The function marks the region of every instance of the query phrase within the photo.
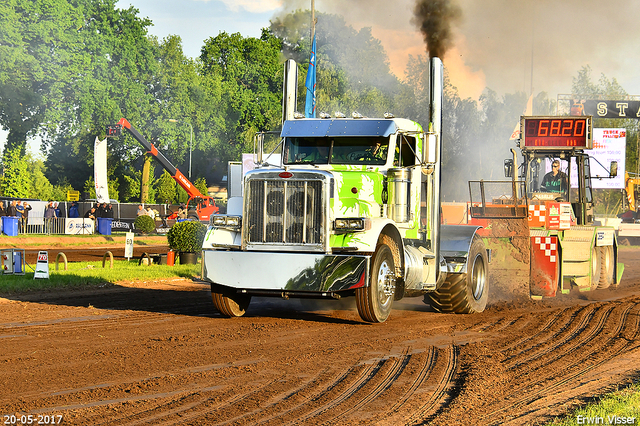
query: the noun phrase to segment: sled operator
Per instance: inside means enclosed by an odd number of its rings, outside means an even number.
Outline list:
[[[560,170],[560,160],[554,160],[552,164],[552,171],[546,174],[543,179],[540,187],[548,192],[564,193],[567,188],[567,175]]]

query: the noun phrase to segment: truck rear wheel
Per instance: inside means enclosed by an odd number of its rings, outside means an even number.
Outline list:
[[[485,247],[480,237],[474,236],[469,254],[466,274],[452,274],[447,277],[443,285],[436,291],[425,294],[424,299],[435,311],[445,313],[476,313],[484,311],[488,300],[489,287],[488,274],[488,261]]]
[[[597,248],[599,252],[600,256],[600,279],[598,285],[598,289],[605,289],[609,287],[613,284],[614,280],[614,257],[613,246],[603,246]]]
[[[384,322],[388,317],[391,311],[392,303],[394,298],[396,281],[394,257],[391,249],[387,244],[383,243],[377,246],[372,262],[369,287],[357,288],[356,295],[357,309],[362,319],[367,322],[378,323]]]
[[[211,293],[212,297],[212,300],[215,307],[224,317],[240,317],[244,315],[251,301],[251,296],[242,294],[225,294],[217,292],[213,288]]]

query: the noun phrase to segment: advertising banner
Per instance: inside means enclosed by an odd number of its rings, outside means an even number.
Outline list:
[[[614,128],[610,129],[598,128],[593,128],[593,149],[584,151],[590,156],[591,180],[592,188],[597,189],[624,189],[625,162],[626,140],[626,129],[622,128]],[[576,164],[572,160],[571,169],[571,188],[577,188],[578,178]],[[609,172],[611,161],[617,161],[618,165],[618,170],[617,177],[613,178],[609,178]],[[545,160],[545,173],[551,171],[551,159]],[[561,160],[561,170],[566,171],[567,164],[566,160]]]
[[[93,219],[77,218],[65,218],[65,234],[93,234],[95,225]]]
[[[96,137],[94,145],[94,180],[97,203],[108,203],[110,202],[108,190],[107,167],[107,137],[102,142]]]

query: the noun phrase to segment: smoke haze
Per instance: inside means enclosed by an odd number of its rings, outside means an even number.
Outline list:
[[[422,21],[415,16],[415,11],[424,5],[447,3],[454,11],[450,21],[449,46],[444,61],[452,82],[459,90],[461,96],[477,99],[486,86],[500,94],[531,91],[535,93],[546,91],[550,97],[571,92],[572,80],[583,66],[589,65],[593,69],[592,78],[596,82],[603,72],[609,79],[615,78],[628,93],[640,95],[640,79],[636,78],[637,54],[636,40],[640,37],[640,27],[636,22],[640,12],[640,2],[633,0],[579,0],[556,1],[552,0],[395,0],[316,0],[316,9],[321,12],[342,15],[353,28],[371,27],[373,36],[379,39],[387,52],[392,71],[399,77],[403,78],[409,55],[427,55],[428,51],[419,25]],[[282,13],[311,8],[309,0],[284,0]],[[461,14],[454,13],[457,5]]]

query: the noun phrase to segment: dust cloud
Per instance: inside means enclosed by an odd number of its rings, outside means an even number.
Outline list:
[[[461,15],[456,17],[451,28],[451,42],[444,61],[453,83],[459,90],[461,96],[477,99],[486,86],[502,95],[521,91],[526,93],[546,91],[552,98],[558,94],[571,93],[572,80],[583,66],[589,65],[592,69],[592,79],[596,82],[603,72],[609,79],[614,78],[631,94],[640,94],[640,83],[635,74],[637,51],[635,41],[640,37],[640,28],[635,21],[640,14],[640,2],[633,0],[613,0],[607,3],[596,0],[571,0],[560,2],[553,0],[449,0],[450,6],[459,8]],[[371,27],[373,36],[379,39],[387,52],[392,71],[402,79],[410,56],[427,55],[426,46],[415,16],[416,4],[421,3],[437,3],[437,0],[398,0],[391,2],[387,0],[316,0],[316,9],[321,12],[342,15],[353,28]],[[283,7],[278,15],[300,9],[310,9],[310,0],[282,0]]]

